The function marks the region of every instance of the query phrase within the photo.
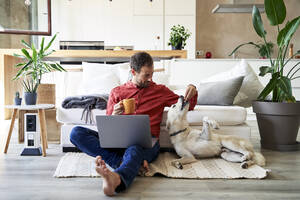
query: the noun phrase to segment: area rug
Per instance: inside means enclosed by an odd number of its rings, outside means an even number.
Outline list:
[[[236,179],[240,178],[257,179],[262,179],[266,177],[269,171],[257,165],[253,165],[247,169],[241,169],[239,163],[231,163],[219,158],[203,159],[191,164],[185,165],[183,170],[178,169],[174,167],[170,164],[172,160],[178,158],[176,154],[174,153],[165,152],[160,154],[158,158],[149,166],[150,170],[144,176],[153,176],[156,174],[160,174],[172,178],[179,178],[202,179]],[[95,170],[95,164],[94,162],[95,158],[89,156],[83,153],[68,153],[62,157],[57,167],[55,172],[54,177],[58,178],[77,177],[101,177]]]

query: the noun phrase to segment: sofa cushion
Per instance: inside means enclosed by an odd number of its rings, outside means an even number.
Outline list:
[[[216,120],[221,125],[225,126],[234,125],[238,125],[244,123],[246,119],[247,113],[245,108],[237,106],[210,106],[196,105],[193,111],[189,111],[187,115],[188,122],[192,125],[202,125],[202,117],[206,116],[210,117]],[[85,121],[81,119],[83,109],[65,109],[60,106],[57,110],[57,121],[62,123],[69,124],[85,124]],[[105,115],[107,111],[103,110],[94,109],[92,112],[92,124],[95,124],[95,115]],[[169,108],[165,108],[163,115],[162,125],[164,126],[166,124],[167,114]]]
[[[240,76],[244,76],[243,82],[239,92],[234,101],[234,105],[239,105],[244,107],[248,107],[252,106],[252,101],[257,99],[258,96],[263,89],[263,86],[259,80],[258,77],[254,71],[251,67],[246,61],[246,60],[243,59],[238,63],[231,69],[227,71],[219,73],[215,75],[201,81],[202,82],[222,81],[227,80],[231,78]],[[248,97],[245,99],[243,95]]]
[[[197,104],[202,105],[233,105],[234,98],[235,98],[239,91],[244,78],[243,76],[239,76],[234,78],[223,81],[212,82],[202,83],[201,84],[197,86],[198,94]]]

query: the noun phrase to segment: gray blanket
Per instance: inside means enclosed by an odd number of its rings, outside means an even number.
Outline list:
[[[75,108],[83,108],[81,119],[85,119],[85,123],[92,123],[92,119],[91,110],[94,109],[98,109],[105,110],[107,106],[107,103],[109,95],[107,94],[96,95],[98,94],[94,95],[80,96],[73,96],[65,98],[63,102],[62,103],[62,107],[66,109]]]

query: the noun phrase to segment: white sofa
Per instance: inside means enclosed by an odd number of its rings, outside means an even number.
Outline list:
[[[165,67],[165,72],[155,72],[153,78],[155,82],[165,84],[177,94],[183,94],[186,84],[191,83],[197,86],[203,81],[207,81],[214,80],[214,78],[221,79],[231,78],[231,76],[239,75],[236,71],[232,71],[233,68],[240,70],[241,60],[232,60],[224,62],[223,60],[174,60],[155,63],[155,67]],[[219,130],[216,130],[217,133],[224,134],[238,135],[245,138],[250,138],[250,127],[246,124],[247,112],[246,108],[236,105],[231,106],[197,105],[194,110],[188,112],[188,120],[191,126],[195,128],[201,128],[203,115],[213,118],[218,121],[221,127]],[[77,72],[73,74],[68,74],[68,81],[64,81],[68,90],[73,89],[74,93],[65,96],[78,95],[90,93],[107,93],[116,83],[116,76],[119,80],[119,84],[125,82],[128,74],[128,64],[109,66],[111,71],[115,74],[114,78],[104,76],[106,86],[99,89],[94,86],[89,86],[95,88],[88,90],[90,81],[94,84],[101,83],[101,77],[98,77],[101,71],[102,75],[108,68],[102,64],[89,64],[85,63],[83,66],[83,72]],[[64,151],[73,150],[74,147],[69,140],[69,135],[73,127],[80,125],[86,127],[96,130],[95,119],[95,115],[105,115],[105,110],[92,110],[93,124],[86,124],[81,118],[83,109],[65,109],[58,106],[57,113],[57,121],[63,123],[61,130],[61,144]],[[161,125],[160,142],[162,148],[168,148],[172,147],[166,130],[165,125],[168,108],[165,108]],[[250,91],[250,96],[254,89],[258,93],[262,86],[259,82],[256,88],[242,88]],[[113,80],[111,85],[107,84],[107,80]],[[250,73],[246,70],[241,70],[241,73]],[[95,76],[98,81],[88,76]],[[249,97],[242,93],[242,97]],[[86,88],[77,87],[80,85]],[[250,82],[256,82],[251,79]],[[100,71],[97,73],[98,68]]]

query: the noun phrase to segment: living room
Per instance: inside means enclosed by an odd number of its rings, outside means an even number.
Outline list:
[[[90,198],[105,199],[105,177],[96,170],[95,158],[78,152],[80,148],[69,140],[74,127],[80,126],[97,131],[97,116],[107,115],[106,104],[104,109],[93,107],[95,102],[74,108],[67,107],[67,103],[79,95],[104,99],[109,104],[108,96],[113,88],[133,81],[137,75],[131,69],[130,63],[134,54],[144,50],[153,58],[153,82],[163,85],[177,95],[187,96],[188,91],[197,92],[196,104],[192,110],[187,112],[186,120],[190,129],[205,131],[204,124],[206,117],[218,123],[219,129],[212,131],[218,135],[233,135],[251,142],[253,149],[265,158],[266,166],[252,165],[245,169],[240,168],[244,162],[232,163],[219,158],[200,158],[196,163],[184,164],[180,170],[170,160],[178,157],[168,127],[168,108],[162,109],[159,138],[160,150],[158,158],[147,165],[148,172],[137,176],[128,189],[116,194],[116,198],[133,199],[221,199],[300,199],[300,168],[299,139],[300,111],[299,107],[300,91],[299,65],[300,57],[300,43],[299,18],[300,2],[296,0],[211,0],[88,0],[25,0],[12,1],[0,0],[0,71],[0,151],[0,196],[6,199],[53,199],[58,198],[69,199]],[[22,80],[33,81],[31,63],[36,59],[44,66],[43,78],[36,78],[37,82],[22,82]],[[29,105],[25,92],[31,89],[36,91],[35,105]],[[30,133],[29,122],[34,119],[35,134]],[[175,37],[183,33],[179,47]],[[135,103],[136,115],[140,106],[137,97]],[[280,66],[285,70],[280,74]],[[23,67],[29,70],[19,71]]]

